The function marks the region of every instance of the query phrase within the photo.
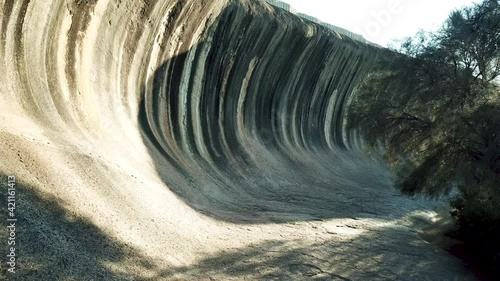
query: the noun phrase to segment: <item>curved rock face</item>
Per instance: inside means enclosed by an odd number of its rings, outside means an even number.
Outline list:
[[[343,117],[346,101],[358,82],[370,68],[377,55],[376,49],[340,36],[318,25],[314,25],[268,5],[246,1],[168,1],[135,3],[98,1],[78,2],[71,4],[55,1],[51,3],[7,1],[4,7],[2,54],[5,62],[5,102],[14,104],[35,122],[50,130],[89,139],[92,144],[111,140],[126,144],[131,134],[140,134],[165,182],[188,203],[213,215],[222,216],[222,212],[242,209],[278,211],[282,192],[274,190],[276,176],[286,185],[306,185],[310,182],[341,181],[343,177],[354,185],[361,181],[342,175],[346,169],[339,154],[344,154]],[[340,175],[328,175],[334,167]],[[137,145],[131,145],[126,149],[135,150]],[[268,204],[252,202],[270,200]]]
[[[343,115],[350,95],[375,61],[379,51],[375,48],[356,42],[266,4],[251,0],[105,1],[23,1],[5,0],[2,4],[0,55],[0,136],[2,185],[6,176],[15,175],[18,186],[22,237],[19,278],[94,279],[196,279],[213,276],[227,280],[246,277],[300,279],[304,277],[392,280],[404,272],[416,280],[435,275],[431,271],[438,268],[445,278],[463,274],[461,267],[444,253],[437,254],[427,245],[406,245],[410,241],[422,242],[408,231],[409,220],[399,221],[409,212],[430,207],[427,203],[395,197],[385,168],[348,146],[343,128]],[[375,241],[353,256],[351,248],[339,245],[354,237],[363,237]],[[385,239],[395,239],[400,258],[373,253],[386,245]],[[416,268],[415,251],[437,263]],[[377,264],[369,262],[376,255]],[[445,263],[451,270],[441,269]],[[369,228],[375,232],[364,235]]]
[[[259,180],[277,176],[290,181],[290,172],[304,175],[304,169],[310,170],[310,177],[301,177],[299,182],[321,181],[326,177],[318,172],[332,170],[326,166],[337,166],[340,151],[345,148],[343,133],[343,115],[347,98],[375,60],[378,50],[341,37],[319,26],[310,24],[281,11],[268,6],[251,4],[244,1],[225,6],[214,21],[207,20],[193,27],[191,21],[186,22],[182,19],[206,17],[206,14],[189,14],[189,4],[179,11],[177,17],[171,19],[174,32],[162,39],[171,46],[160,48],[155,59],[149,61],[150,69],[155,69],[148,78],[140,96],[139,126],[146,142],[154,146],[153,154],[162,153],[163,157],[187,178],[194,181],[188,188],[204,194],[200,202],[192,197],[183,185],[177,192],[201,208],[210,200],[217,201],[217,210],[232,210],[231,203],[239,210],[251,200],[281,195],[268,186],[276,182],[264,183]],[[268,205],[259,207],[270,211]]]

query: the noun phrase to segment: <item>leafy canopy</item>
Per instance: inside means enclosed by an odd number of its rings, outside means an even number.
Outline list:
[[[452,12],[440,31],[434,34],[421,32],[414,37],[404,39],[398,49],[387,51],[376,67],[359,89],[351,104],[348,117],[349,127],[358,129],[370,146],[378,146],[381,141],[386,149],[385,157],[397,175],[397,184],[403,192],[411,195],[420,194],[435,198],[458,187],[462,195],[491,205],[492,211],[500,201],[500,98],[499,82],[500,72],[500,8],[497,0],[492,0]]]

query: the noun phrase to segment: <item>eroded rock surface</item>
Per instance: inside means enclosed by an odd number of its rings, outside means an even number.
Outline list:
[[[350,95],[380,54],[380,50],[346,38],[266,4],[251,0],[119,1],[6,0],[1,3],[0,80],[0,168],[4,188],[7,176],[15,175],[17,184],[19,253],[17,273],[6,278],[22,280],[378,280],[475,280],[458,260],[418,238],[419,228],[428,225],[440,204],[400,197],[391,187],[391,180],[384,166],[369,159],[346,142],[343,115]]]

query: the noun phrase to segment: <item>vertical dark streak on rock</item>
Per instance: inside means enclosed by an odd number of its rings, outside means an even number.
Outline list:
[[[62,97],[62,93],[60,89],[59,78],[57,75],[49,75],[47,81],[48,89],[52,94],[51,99],[55,106],[55,107],[59,114],[65,122],[73,121],[69,114],[65,114],[68,109],[66,100]],[[47,38],[56,38],[61,32],[61,25],[55,25],[60,23],[60,17],[64,17],[64,10],[66,9],[64,5],[60,5],[56,6],[56,3],[52,3],[50,10],[55,12],[56,17],[46,24],[46,28],[48,33]],[[49,58],[57,58],[58,52],[61,52],[58,48],[58,41],[49,39],[47,42],[47,46],[45,56]],[[45,65],[46,73],[57,73],[59,60],[55,59],[53,60],[46,60]],[[54,8],[55,5],[57,9]]]
[[[2,11],[3,11],[2,18],[2,23],[1,32],[0,43],[2,46],[2,51],[4,50],[4,46],[7,34],[7,29],[10,18],[14,4],[14,0],[5,0]]]
[[[91,14],[98,0],[90,0],[88,1],[78,1],[72,2],[68,8],[71,16],[72,16],[72,22],[67,35],[67,41],[68,43],[66,51],[66,65],[65,69],[70,89],[74,95],[77,90],[76,83],[76,53],[80,50],[77,50],[78,43],[81,42],[83,34],[84,34],[91,19]]]
[[[29,84],[29,79],[27,76],[27,67],[24,56],[25,51],[24,49],[23,34],[24,23],[27,10],[31,1],[29,0],[24,0],[21,4],[16,24],[15,23],[14,40],[14,46],[16,46],[14,55],[17,67],[17,73],[21,83],[22,87],[26,94],[23,98],[22,103],[23,106],[34,113],[34,115],[41,119],[44,119],[41,109],[39,109],[35,101],[31,88]],[[31,97],[27,100],[26,97]]]

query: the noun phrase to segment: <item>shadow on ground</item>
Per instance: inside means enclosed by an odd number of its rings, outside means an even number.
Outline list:
[[[300,240],[286,242],[274,241],[267,242],[242,249],[223,251],[209,258],[204,259],[192,266],[177,268],[171,271],[161,271],[150,280],[192,279],[203,280],[239,280],[249,276],[257,280],[409,280],[422,281],[445,280],[455,281],[476,280],[474,276],[465,270],[461,264],[441,250],[431,247],[411,233],[407,229],[387,228],[369,232],[352,239],[340,241],[333,234],[331,240],[306,244]]]
[[[404,227],[397,226],[366,231],[354,238],[342,239],[334,232],[330,232],[332,240],[311,240],[307,242],[303,239],[291,239],[287,241],[269,241],[240,249],[228,249],[202,259],[191,266],[162,268],[158,267],[153,260],[139,253],[132,248],[111,238],[85,219],[74,217],[70,214],[56,201],[38,193],[31,188],[23,185],[21,179],[17,179],[16,194],[17,201],[16,210],[16,247],[17,261],[15,274],[6,273],[5,263],[2,267],[2,275],[6,275],[6,280],[221,280],[243,279],[276,280],[458,280],[472,280],[454,259],[442,251],[430,246]],[[6,203],[7,176],[1,176],[2,201]],[[1,228],[2,241],[6,241],[6,230]],[[2,247],[4,258],[6,248]],[[443,264],[452,266],[443,268]],[[326,231],[319,228],[318,232]],[[357,228],[351,225],[346,227]]]
[[[16,178],[16,205],[15,214],[17,219],[16,226],[16,274],[6,272],[6,263],[2,262],[2,275],[6,276],[6,280],[18,280],[22,281],[35,280],[134,280],[136,276],[131,272],[122,273],[110,270],[108,264],[119,264],[125,261],[132,262],[143,268],[151,268],[153,264],[136,254],[133,249],[109,237],[90,222],[83,218],[77,217],[69,213],[55,200],[39,193],[32,188],[23,184],[22,178]],[[1,193],[0,198],[2,202],[7,202],[7,176],[1,175],[0,179]],[[6,254],[7,229],[3,226],[0,231],[2,244],[2,261],[6,261]],[[7,214],[4,206],[1,213]]]

